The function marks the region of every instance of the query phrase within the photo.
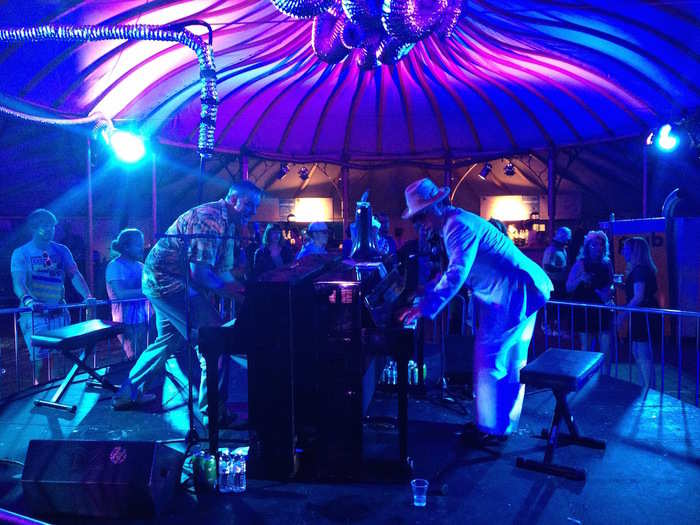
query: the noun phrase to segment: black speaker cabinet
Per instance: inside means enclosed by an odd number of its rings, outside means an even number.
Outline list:
[[[104,517],[124,517],[147,516],[161,513],[168,505],[180,480],[180,475],[184,457],[180,452],[156,442],[124,441],[33,440],[29,444],[22,479],[25,502],[32,512],[39,515],[65,514]]]

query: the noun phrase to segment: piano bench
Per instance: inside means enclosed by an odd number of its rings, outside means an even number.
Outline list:
[[[99,386],[115,392],[119,389],[87,364],[87,358],[93,353],[96,343],[114,336],[124,331],[123,324],[114,322],[93,319],[87,321],[32,335],[32,344],[40,347],[59,351],[74,364],[51,399],[47,400],[36,399],[34,402],[35,406],[41,406],[75,412],[77,407],[59,402],[72,382],[79,369],[87,373],[96,381]],[[79,356],[73,355],[70,351],[83,348]]]
[[[560,465],[553,463],[554,452],[559,442],[570,443],[597,449],[605,449],[606,445],[605,441],[582,436],[575,423],[567,401],[567,394],[580,391],[601,367],[604,359],[604,354],[597,352],[578,351],[559,349],[549,349],[520,371],[520,383],[534,387],[551,389],[556,399],[556,404],[550,431],[544,429],[541,434],[541,438],[548,439],[543,461],[536,461],[519,457],[515,460],[518,467],[581,481],[586,479],[586,470]],[[569,429],[569,434],[560,433],[559,429],[562,418]]]

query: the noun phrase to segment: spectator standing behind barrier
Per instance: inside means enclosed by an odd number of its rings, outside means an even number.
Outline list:
[[[322,222],[314,222],[309,225],[307,231],[309,239],[300,250],[296,257],[297,260],[311,254],[322,255],[327,253],[326,245],[327,245],[329,234],[327,225]]]
[[[657,280],[657,270],[651,256],[651,252],[647,241],[641,237],[633,237],[626,240],[623,246],[622,254],[627,264],[626,269],[625,290],[628,307],[658,308],[659,304],[656,295],[658,289]],[[661,333],[660,318],[657,314],[632,313],[631,328],[632,352],[641,374],[644,391],[653,385],[653,351],[652,342],[658,341]],[[628,312],[620,311],[616,319],[618,328],[623,326],[627,318]]]
[[[142,260],[144,247],[144,237],[141,231],[137,229],[123,229],[111,244],[111,250],[119,255],[108,263],[105,274],[105,279],[107,294],[110,300],[122,300],[145,299],[141,301],[134,301],[112,304],[112,320],[125,324],[125,330],[123,334],[118,336],[128,361],[134,361],[146,347],[147,321],[145,297],[142,292],[141,283],[143,268]]]
[[[380,224],[379,235],[383,241],[381,245],[386,246],[386,250],[389,255],[395,255],[397,252],[397,244],[396,240],[392,236],[390,232],[390,222],[389,218],[387,214],[382,212],[377,215],[377,218]]]
[[[496,229],[504,235],[508,236],[507,232],[507,228],[505,224],[501,221],[497,219],[492,217],[493,218],[490,218],[488,222],[492,224]]]
[[[566,298],[566,283],[568,275],[568,256],[567,249],[572,237],[571,230],[567,227],[560,227],[557,230],[550,244],[545,250],[543,255],[542,264],[545,271],[552,281],[554,288],[550,299],[558,300],[562,300]],[[557,336],[561,328],[556,318],[557,310],[561,315],[561,310],[556,308],[555,305],[548,305],[547,309],[548,317],[548,326],[544,329],[549,331],[550,335]]]
[[[612,304],[613,270],[609,255],[609,248],[608,239],[603,231],[589,231],[586,236],[578,258],[572,267],[566,283],[566,291],[571,294],[571,299],[575,302],[594,304]],[[574,330],[579,334],[582,350],[593,350],[593,339],[598,339],[599,350],[606,355],[606,368],[609,367],[611,317],[610,312],[596,308],[574,307]]]
[[[38,384],[42,379],[44,360],[48,355],[48,351],[33,346],[30,339],[33,334],[55,329],[70,324],[70,315],[66,309],[54,309],[48,310],[44,307],[65,304],[65,277],[69,278],[73,286],[86,302],[91,303],[95,301],[83,276],[80,272],[70,251],[66,246],[53,241],[57,220],[54,214],[48,210],[39,208],[31,213],[27,221],[33,237],[30,241],[14,250],[11,257],[11,269],[14,292],[20,300],[20,306],[32,308],[32,312],[21,313],[19,322],[30,356],[35,368],[34,383]]]
[[[253,275],[256,280],[262,273],[279,267],[292,261],[293,257],[292,251],[287,244],[282,242],[282,230],[280,226],[276,224],[268,224],[264,232],[262,239],[262,246],[256,250],[254,256]]]

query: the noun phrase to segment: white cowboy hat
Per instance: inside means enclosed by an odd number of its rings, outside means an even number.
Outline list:
[[[438,188],[429,178],[424,178],[410,184],[405,190],[405,199],[407,204],[407,208],[402,214],[402,219],[408,219],[417,213],[435,203],[440,201],[449,195],[450,189],[449,187]]]

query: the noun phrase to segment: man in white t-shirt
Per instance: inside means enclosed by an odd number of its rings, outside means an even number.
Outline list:
[[[66,246],[53,241],[57,220],[52,212],[42,208],[32,211],[27,220],[32,236],[30,241],[14,250],[11,257],[11,269],[14,292],[20,300],[20,306],[31,308],[31,311],[20,313],[20,327],[30,354],[30,358],[35,364],[35,383],[40,382],[44,361],[48,354],[44,349],[32,347],[31,340],[33,334],[61,327],[70,324],[70,316],[65,309],[52,309],[47,307],[65,304],[65,278],[68,277],[76,290],[88,303],[95,301],[84,278],[78,269],[72,254]]]

